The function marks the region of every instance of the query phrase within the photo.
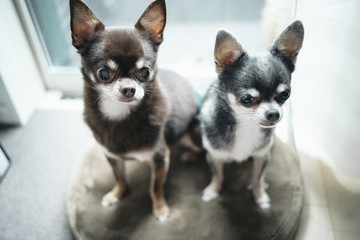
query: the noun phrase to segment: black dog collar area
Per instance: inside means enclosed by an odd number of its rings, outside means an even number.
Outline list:
[[[118,204],[105,208],[101,206],[101,198],[113,187],[115,180],[111,168],[104,156],[101,147],[95,145],[90,148],[79,163],[73,174],[69,189],[67,203],[68,218],[76,239],[88,240],[129,239],[135,240],[154,239],[176,239],[180,240],[199,239],[264,239],[292,239],[297,231],[304,202],[304,190],[302,178],[296,156],[288,146],[276,138],[271,158],[267,166],[265,179],[269,186],[267,191],[271,199],[271,208],[264,210],[259,209],[252,199],[252,194],[247,188],[252,171],[252,164],[251,160],[241,163],[229,163],[224,166],[225,178],[222,192],[219,197],[210,202],[202,202],[201,193],[210,180],[211,174],[204,154],[199,156],[197,160],[190,162],[180,161],[182,150],[178,145],[171,148],[171,161],[167,181],[165,185],[165,194],[170,210],[170,217],[164,222],[157,221],[153,214],[149,191],[150,170],[147,164],[136,161],[126,161],[128,190]]]

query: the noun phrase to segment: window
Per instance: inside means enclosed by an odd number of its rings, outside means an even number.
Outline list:
[[[223,28],[233,33],[249,52],[263,49],[265,41],[262,33],[261,22],[262,10],[264,6],[264,0],[247,1],[243,0],[185,0],[179,1],[167,0],[167,23],[164,35],[164,41],[160,48],[158,60],[158,67],[174,70],[186,77],[194,79],[193,84],[203,86],[205,81],[215,77],[213,54],[216,33],[216,29]],[[70,29],[69,2],[62,0],[24,0],[26,1],[16,0],[15,3],[21,14],[44,76],[48,89],[58,89],[69,95],[80,95],[82,87],[82,81],[79,69],[80,63],[80,58],[71,44]],[[101,1],[85,0],[96,15],[107,26],[133,26],[142,13],[151,1],[145,0],[128,1],[124,0],[105,0]]]

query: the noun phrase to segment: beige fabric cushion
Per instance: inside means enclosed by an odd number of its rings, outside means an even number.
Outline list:
[[[272,159],[268,165],[266,180],[269,184],[268,191],[273,203],[269,210],[264,211],[257,208],[247,187],[251,172],[252,162],[248,161],[241,164],[233,163],[225,165],[225,181],[221,196],[212,202],[202,202],[200,193],[210,180],[210,172],[203,154],[197,161],[189,162],[182,162],[179,158],[183,149],[177,146],[172,147],[171,162],[168,178],[165,188],[166,195],[171,211],[169,219],[163,223],[158,222],[152,214],[150,197],[148,193],[150,172],[147,164],[134,161],[126,162],[126,174],[129,185],[129,190],[118,205],[105,208],[100,205],[102,196],[111,189],[115,181],[111,168],[104,158],[100,148],[96,145],[89,148],[74,172],[69,191],[67,206],[69,220],[74,234],[78,240],[84,240],[137,239],[141,240],[150,239],[198,240],[203,239],[291,239],[297,230],[304,201],[303,185],[296,157],[286,145],[276,139],[272,155]]]

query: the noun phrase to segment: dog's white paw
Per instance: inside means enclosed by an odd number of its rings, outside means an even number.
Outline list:
[[[270,198],[267,193],[262,193],[260,197],[255,200],[258,206],[262,209],[267,209],[271,207],[271,202]]]
[[[217,191],[213,190],[214,189],[210,186],[209,186],[205,188],[202,194],[202,199],[203,201],[208,202],[218,197],[219,193]]]
[[[168,218],[170,214],[170,212],[167,213],[159,216],[157,216],[157,220],[160,222],[165,222]]]
[[[154,211],[154,214],[158,221],[161,222],[165,222],[168,218],[170,214],[170,210],[168,206],[166,205],[163,206],[163,207]]]
[[[112,205],[116,204],[121,200],[117,197],[116,197],[112,191],[109,192],[105,195],[104,196],[102,199],[101,204],[103,207],[108,207]]]

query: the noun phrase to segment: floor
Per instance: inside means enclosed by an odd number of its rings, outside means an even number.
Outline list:
[[[34,239],[69,240],[73,239],[67,220],[65,212],[65,204],[69,179],[75,163],[82,156],[82,151],[87,145],[88,140],[91,140],[91,133],[82,121],[81,111],[63,110],[40,110],[35,112],[26,126],[21,128],[1,128],[0,133],[0,141],[11,158],[11,166],[0,186],[0,240]]]
[[[360,218],[360,181],[353,179],[347,177],[337,170],[333,168],[324,160],[310,156],[306,153],[300,152],[299,156],[302,170],[305,188],[305,206],[299,231],[296,240],[308,239],[351,240],[359,239],[360,232],[359,228]]]

